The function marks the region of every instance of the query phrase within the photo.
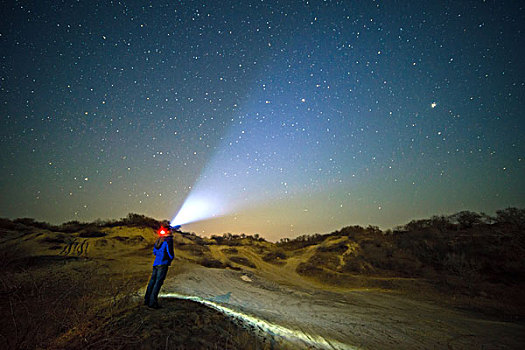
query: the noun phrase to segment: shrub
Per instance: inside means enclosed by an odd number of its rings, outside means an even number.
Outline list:
[[[287,255],[286,254],[282,249],[278,249],[278,250],[271,251],[267,253],[262,257],[263,261],[274,263],[279,262],[281,262],[281,260],[285,260],[287,259]]]
[[[0,218],[0,228],[6,229],[13,230],[16,228],[16,224],[11,221],[11,220],[4,218]]]
[[[60,225],[57,229],[57,231],[67,233],[72,233],[80,231],[84,229],[89,225],[85,223],[81,223],[78,221],[70,221]]]
[[[413,220],[408,223],[404,226],[404,230],[413,232],[416,231],[421,231],[427,228],[431,227],[431,220],[426,219],[424,220]]]
[[[481,215],[477,213],[468,211],[462,211],[450,216],[450,220],[453,222],[457,222],[457,225],[458,223],[460,229],[470,228],[476,225],[483,223]]]
[[[63,234],[58,234],[54,237],[46,237],[42,238],[42,242],[47,243],[55,243],[62,244],[66,243],[67,239],[67,237]]]
[[[503,210],[497,210],[495,219],[497,223],[506,223],[515,225],[521,228],[525,227],[525,209],[511,208],[507,208]]]
[[[129,237],[117,236],[113,236],[115,237],[111,237],[111,239],[116,240],[125,244],[133,245],[145,242],[145,238],[142,236]]]
[[[330,245],[322,245],[318,247],[317,246],[317,251],[322,252],[331,252],[335,253],[340,254],[344,253],[348,248],[347,244],[343,241],[336,244]]]
[[[340,263],[340,259],[338,255],[330,253],[323,253],[317,252],[307,261],[312,265],[322,267],[335,271],[338,269]]]
[[[224,253],[231,254],[236,254],[238,253],[238,249],[234,248],[227,248],[222,250]]]
[[[221,236],[216,235],[212,235],[211,238],[213,240],[219,245],[236,246],[241,246],[243,245],[243,241],[247,238],[253,240],[252,236],[247,236],[243,234],[241,235],[233,235],[230,233],[226,233]]]
[[[232,262],[245,266],[252,268],[256,268],[256,265],[252,262],[246,258],[244,257],[236,256],[234,256],[229,258]]]
[[[314,234],[312,235],[305,235],[299,236],[294,239],[291,239],[286,241],[282,240],[277,243],[277,246],[287,250],[296,250],[310,246],[318,244],[325,239],[327,235]]]
[[[157,229],[161,226],[161,222],[160,222],[155,219],[147,217],[144,215],[137,214],[133,213],[129,213],[127,217],[121,220],[122,224],[129,226],[142,227],[148,228]]]
[[[212,268],[225,268],[231,266],[216,259],[211,258],[207,257],[205,257],[200,260],[200,264],[205,267]]]
[[[18,224],[25,225],[23,226],[33,227],[46,230],[56,230],[57,228],[58,227],[45,222],[41,222],[34,220],[36,219],[28,218],[18,218],[13,221],[13,223]]]
[[[80,231],[79,237],[84,238],[90,238],[105,237],[107,234],[104,232],[97,230],[85,230],[81,232]]]
[[[458,254],[456,253],[447,253],[443,261],[444,267],[451,273],[462,277],[466,277],[473,274],[477,274],[479,270],[479,265],[475,263],[472,259],[470,259],[463,253]]]
[[[363,234],[365,231],[366,230],[362,227],[358,225],[353,225],[355,226],[348,226],[341,229],[341,230],[337,232],[336,231],[337,235],[344,236],[352,237],[356,235],[357,234]]]
[[[297,273],[304,276],[313,277],[322,275],[325,271],[321,268],[308,262],[302,262],[297,266],[296,271]]]
[[[202,256],[206,254],[206,253],[210,251],[210,249],[208,246],[204,246],[193,244],[180,244],[176,246],[178,249],[189,252],[191,255],[198,256]]]
[[[341,270],[344,272],[357,273],[364,273],[368,271],[365,267],[365,262],[363,258],[359,256],[355,257],[356,256],[346,256],[344,260],[344,265],[343,265]]]
[[[433,216],[430,220],[430,226],[440,231],[440,232],[444,232],[453,228],[453,225],[448,218],[442,215],[440,216]]]

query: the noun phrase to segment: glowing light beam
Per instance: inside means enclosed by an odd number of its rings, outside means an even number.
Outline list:
[[[172,226],[183,225],[201,220],[207,219],[224,215],[225,213],[224,204],[221,205],[221,201],[217,198],[210,194],[206,195],[198,193],[193,193],[188,196],[178,212],[172,220],[170,224]]]
[[[251,325],[264,331],[274,336],[278,336],[287,341],[304,346],[320,349],[343,349],[354,350],[359,348],[332,339],[328,339],[318,335],[306,333],[300,330],[292,329],[257,318],[256,316],[245,314],[209,300],[194,296],[189,296],[176,293],[167,293],[160,296],[163,297],[190,300],[203,304],[237,320],[245,324]]]

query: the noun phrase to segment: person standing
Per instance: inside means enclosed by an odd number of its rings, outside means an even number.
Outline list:
[[[153,249],[153,253],[155,256],[151,278],[148,284],[144,300],[145,305],[151,308],[158,309],[162,307],[158,303],[158,294],[167,274],[168,268],[174,258],[173,243],[173,236],[170,228],[161,227],[157,232],[159,236],[155,242]]]

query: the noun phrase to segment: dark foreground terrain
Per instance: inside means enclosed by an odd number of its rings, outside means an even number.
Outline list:
[[[118,264],[108,264],[84,258],[50,257],[26,259],[22,265],[12,266],[7,270],[3,270],[1,278],[0,321],[0,341],[5,349],[32,349],[36,348],[57,349],[264,349],[265,345],[260,338],[239,326],[226,316],[219,312],[192,301],[163,299],[164,309],[154,310],[143,306],[141,296],[137,292],[147,281],[148,273],[121,273],[127,268]]]

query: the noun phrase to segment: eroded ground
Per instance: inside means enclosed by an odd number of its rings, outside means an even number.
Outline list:
[[[314,287],[285,285],[270,281],[255,274],[238,271],[191,266],[175,276],[170,277],[163,288],[165,298],[181,295],[195,296],[225,307],[239,313],[237,317],[251,317],[252,322],[260,322],[261,328],[273,335],[276,344],[291,344],[297,347],[334,348],[362,348],[366,349],[393,348],[413,349],[432,348],[521,349],[525,344],[525,328],[522,324],[493,321],[473,313],[462,312],[419,300],[412,300],[404,296],[373,290],[361,290],[342,292],[324,291]]]

